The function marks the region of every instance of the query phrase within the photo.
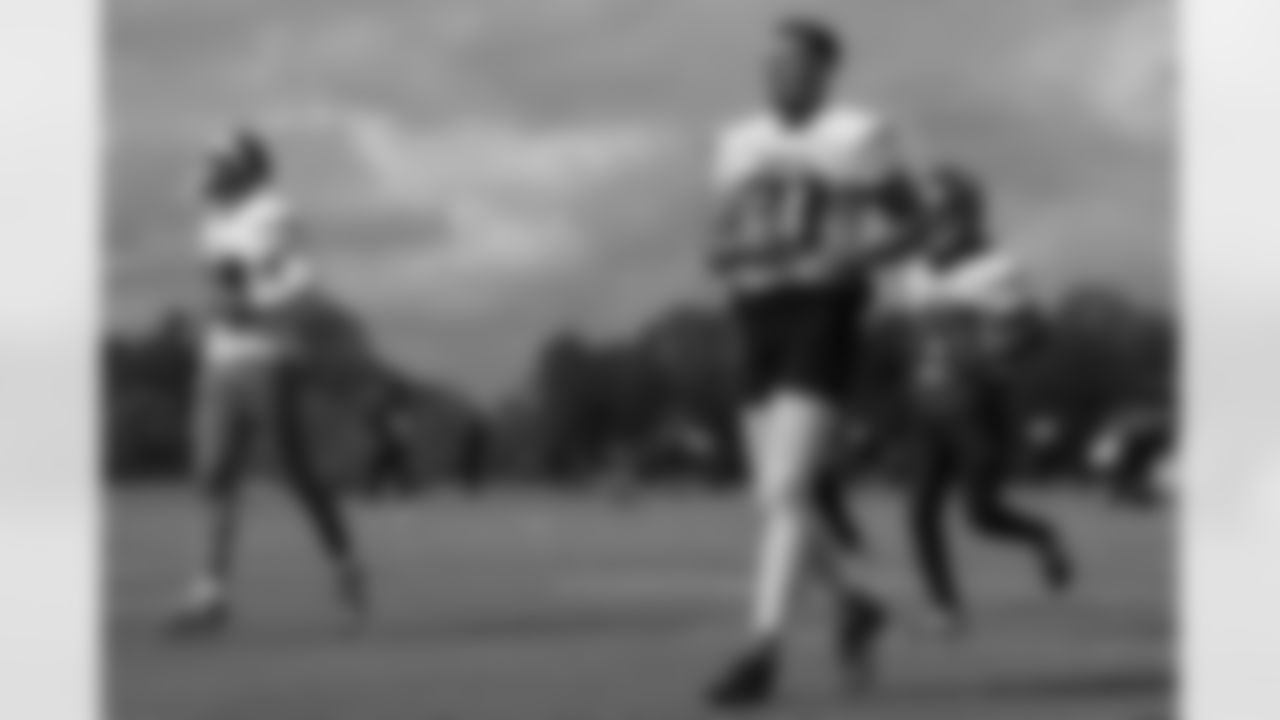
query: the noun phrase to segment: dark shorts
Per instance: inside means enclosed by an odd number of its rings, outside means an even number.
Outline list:
[[[734,301],[734,313],[740,340],[741,386],[744,401],[749,404],[781,391],[807,393],[829,402],[842,402],[852,389],[858,357],[862,318],[867,307],[869,294],[865,288],[855,286],[839,287],[821,286],[778,289],[740,297]]]

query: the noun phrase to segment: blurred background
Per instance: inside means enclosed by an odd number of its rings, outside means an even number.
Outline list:
[[[846,31],[854,47],[848,91],[897,115],[923,152],[970,164],[990,185],[1000,239],[1016,248],[1039,280],[1050,340],[1019,372],[1024,438],[1013,452],[1028,482],[1094,482],[1136,493],[1169,455],[1177,429],[1178,308],[1172,245],[1175,151],[1172,8],[1161,0],[866,0],[823,3],[726,0],[110,0],[108,16],[108,322],[101,343],[108,476],[116,483],[175,483],[187,464],[187,420],[194,371],[195,181],[200,153],[227,125],[246,120],[260,124],[279,149],[287,180],[315,237],[317,260],[348,312],[333,318],[335,334],[376,359],[362,375],[316,389],[313,417],[327,478],[369,494],[512,487],[583,488],[626,493],[649,487],[725,488],[738,481],[731,411],[735,362],[729,330],[699,271],[709,140],[717,125],[752,104],[767,30],[780,14],[800,8],[821,13]],[[891,484],[910,451],[899,442],[896,380],[899,327],[883,326],[857,394],[844,456]]]

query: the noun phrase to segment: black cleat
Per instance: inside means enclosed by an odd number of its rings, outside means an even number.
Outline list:
[[[753,649],[733,663],[726,674],[711,687],[708,699],[713,706],[727,710],[746,709],[763,705],[771,700],[775,692],[778,666],[776,654],[772,647]]]
[[[877,646],[888,624],[887,612],[878,602],[865,598],[850,598],[843,601],[838,621],[837,636],[837,658],[848,679],[859,687],[864,687],[873,681],[875,672],[875,654]]]

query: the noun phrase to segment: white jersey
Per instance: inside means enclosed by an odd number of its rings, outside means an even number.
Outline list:
[[[234,265],[245,279],[246,300],[256,310],[266,313],[285,306],[312,289],[314,279],[310,265],[292,243],[293,217],[290,208],[283,198],[273,193],[264,192],[234,207],[209,215],[200,238],[202,255],[209,266]],[[206,339],[207,355],[214,363],[258,359],[274,355],[280,348],[279,340],[269,328],[215,321],[209,329]]]
[[[915,329],[917,366],[929,382],[948,379],[956,371],[974,367],[971,363],[989,361],[1004,355],[1009,346],[1009,326],[1004,322],[1026,306],[1029,299],[1024,291],[1018,266],[1011,256],[989,251],[946,267],[940,267],[926,259],[913,260],[900,269],[891,288],[891,304],[906,315]]]
[[[948,267],[940,267],[926,259],[918,259],[906,264],[899,272],[893,290],[900,308],[913,315],[924,315],[934,313],[962,313],[992,317],[1009,314],[1018,310],[1026,301],[1018,265],[1012,257],[1006,254],[990,252],[957,263]]]
[[[714,159],[713,180],[717,192],[730,203],[748,195],[749,225],[739,227],[730,242],[753,255],[769,258],[748,271],[742,283],[755,287],[785,283],[822,281],[831,273],[830,264],[809,251],[832,240],[836,216],[826,201],[881,180],[893,162],[887,125],[878,115],[853,105],[835,106],[802,125],[790,125],[771,112],[750,116],[728,125],[719,138]]]

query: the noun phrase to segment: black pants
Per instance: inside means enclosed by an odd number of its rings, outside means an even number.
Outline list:
[[[813,512],[830,538],[844,551],[865,551],[869,549],[863,531],[847,501],[848,486],[840,468],[834,465],[826,465],[815,480],[809,498]]]
[[[958,495],[969,523],[977,532],[991,539],[1019,544],[1038,554],[1043,563],[1052,563],[1061,551],[1057,534],[1045,521],[1013,505],[1006,493],[1011,476],[1016,427],[1007,387],[998,379],[969,376],[958,389],[964,392],[927,392],[917,398],[915,438],[919,466],[910,506],[910,524],[917,557],[931,601],[947,611],[960,611],[965,603],[957,584],[945,529],[948,498]]]

